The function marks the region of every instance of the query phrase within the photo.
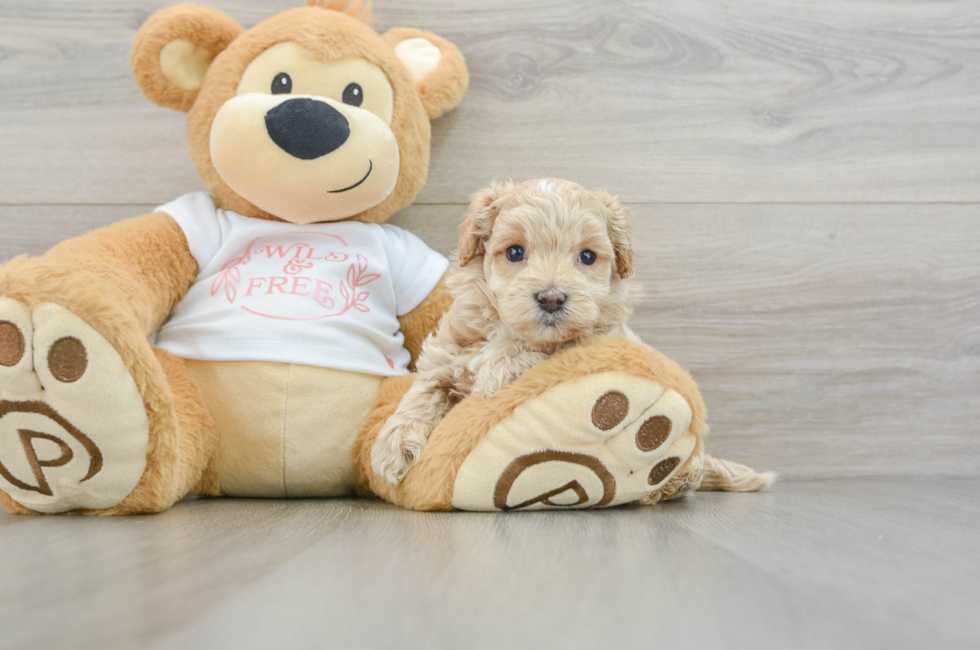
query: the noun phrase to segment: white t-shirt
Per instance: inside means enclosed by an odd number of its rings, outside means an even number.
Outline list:
[[[156,345],[181,357],[205,360],[264,360],[327,367],[382,376],[405,375],[410,358],[397,318],[411,311],[429,295],[447,270],[450,262],[410,233],[394,226],[346,222],[300,225],[249,218],[230,211],[217,210],[208,192],[189,194],[156,209],[173,217],[185,233],[191,252],[199,266],[199,276],[157,335]]]

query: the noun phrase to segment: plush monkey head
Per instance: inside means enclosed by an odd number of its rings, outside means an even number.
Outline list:
[[[246,31],[230,17],[214,9],[187,4],[159,11],[140,29],[133,46],[131,61],[135,79],[145,95],[161,106],[188,112],[187,131],[194,164],[219,206],[247,216],[302,224],[346,220],[379,223],[414,200],[425,181],[429,163],[430,121],[458,105],[469,83],[464,58],[455,46],[434,34],[399,27],[379,36],[369,25],[370,0],[310,0],[308,6],[279,13]]]

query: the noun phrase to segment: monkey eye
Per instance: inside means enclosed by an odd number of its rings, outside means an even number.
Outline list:
[[[519,262],[524,260],[526,256],[524,248],[521,246],[515,245],[508,248],[506,252],[506,256],[508,260],[513,263]]]
[[[293,83],[291,77],[285,72],[277,74],[271,85],[271,90],[272,94],[288,94],[292,92]]]
[[[363,89],[358,83],[350,83],[345,88],[342,95],[342,101],[347,104],[358,107],[362,104],[364,97]]]
[[[590,250],[585,250],[580,253],[579,257],[579,261],[583,264],[588,266],[592,265],[596,262],[597,258],[596,254]]]

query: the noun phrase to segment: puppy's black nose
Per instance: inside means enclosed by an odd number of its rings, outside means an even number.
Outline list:
[[[548,313],[554,313],[564,308],[564,305],[567,297],[566,294],[556,289],[550,289],[536,294],[536,298],[541,309]]]
[[[312,160],[328,154],[341,147],[348,140],[350,133],[349,123],[342,113],[326,102],[300,97],[283,102],[268,112],[265,118],[268,133],[277,146],[292,156],[304,160]]]

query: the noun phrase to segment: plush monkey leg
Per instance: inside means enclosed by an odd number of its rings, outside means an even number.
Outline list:
[[[51,513],[74,512],[93,515],[107,515],[156,512],[167,508],[198,485],[217,446],[217,432],[187,373],[182,359],[150,346],[138,336],[125,337],[123,330],[104,336],[72,311],[54,302],[42,302],[29,309],[26,304],[7,297],[0,299],[0,346],[8,363],[0,366],[0,504],[15,513]]]
[[[63,244],[41,259],[16,258],[0,270],[0,503],[11,512],[63,513],[70,512],[99,515],[156,512],[167,508],[198,485],[216,448],[217,432],[184,368],[183,360],[148,345],[146,337],[181,294],[180,286],[193,276],[194,265],[175,266],[183,240],[178,228],[157,216],[109,228]],[[141,256],[125,257],[118,252],[135,249]]]
[[[23,319],[15,334],[12,325],[0,337],[31,336],[35,351],[13,367],[0,368],[0,415],[0,503],[13,513],[56,513],[76,511],[90,516],[157,512],[167,508],[196,487],[217,447],[217,432],[184,368],[184,361],[163,350],[150,348],[145,340],[120,354],[108,341],[63,306],[45,302],[32,311],[32,320]],[[24,305],[0,298],[0,315],[12,316]]]
[[[371,471],[370,450],[377,433],[411,384],[411,376],[387,380],[355,443],[354,456],[359,490],[374,493],[398,505],[419,510],[501,510],[609,506],[638,501],[648,503],[680,496],[700,484],[703,468],[703,440],[707,432],[704,403],[690,375],[661,353],[618,339],[605,339],[557,354],[488,399],[466,399],[455,407],[432,434],[423,455],[397,487],[391,486]]]

